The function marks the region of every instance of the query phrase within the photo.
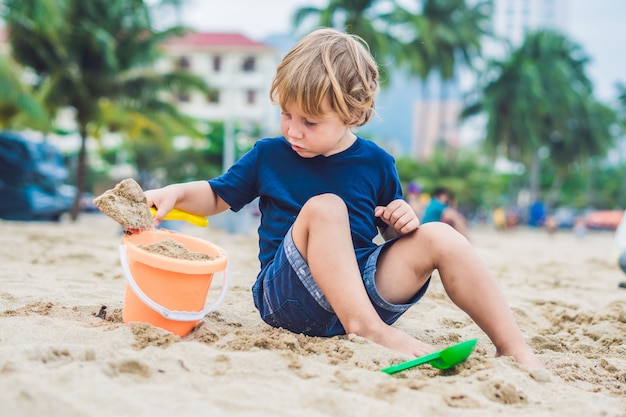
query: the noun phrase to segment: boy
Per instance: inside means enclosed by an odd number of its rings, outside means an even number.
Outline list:
[[[319,29],[301,39],[279,64],[269,95],[281,108],[281,137],[262,139],[222,176],[211,180],[172,185],[145,193],[149,204],[158,208],[155,223],[159,222],[174,207],[203,216],[213,215],[229,209],[237,211],[258,196],[261,214],[259,241],[261,270],[252,289],[255,304],[263,320],[270,325],[313,336],[330,336],[352,333],[408,355],[419,356],[432,352],[435,348],[391,326],[406,310],[425,294],[433,269],[438,269],[445,289],[453,301],[473,318],[495,344],[498,355],[509,355],[531,368],[540,368],[541,364],[526,344],[493,277],[466,239],[448,225],[434,223],[421,227],[413,210],[403,199],[393,158],[374,143],[356,136],[352,130],[368,122],[374,113],[374,97],[378,90],[378,72],[376,64],[359,38],[331,29]],[[388,242],[378,247],[373,241],[379,230]]]

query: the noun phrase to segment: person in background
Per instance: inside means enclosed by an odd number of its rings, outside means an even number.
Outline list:
[[[544,222],[544,226],[547,232],[551,235],[557,232],[559,225],[558,221],[554,215],[547,215]]]
[[[421,223],[424,224],[432,222],[443,222],[450,225],[459,232],[467,239],[470,239],[467,221],[465,217],[454,207],[454,195],[452,191],[444,187],[438,187],[433,191],[431,201],[425,209]]]
[[[626,209],[616,230],[613,247],[614,255],[621,270],[626,274]],[[626,288],[626,281],[622,281],[617,285],[621,288]]]
[[[422,202],[421,187],[414,182],[410,182],[407,186],[406,199],[408,204],[412,207],[416,214],[418,218],[422,218],[423,214],[424,206]]]
[[[585,236],[587,232],[587,228],[585,218],[582,216],[577,216],[575,219],[573,227],[573,231],[576,237],[581,238]]]
[[[504,208],[502,207],[497,207],[497,208],[493,210],[492,217],[493,223],[496,230],[505,230],[506,228],[506,213]]]
[[[546,211],[545,204],[540,200],[536,200],[531,206],[529,212],[529,226],[534,227],[542,227],[546,219]]]

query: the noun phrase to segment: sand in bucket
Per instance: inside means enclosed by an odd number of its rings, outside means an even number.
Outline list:
[[[179,336],[187,335],[207,313],[216,308],[225,295],[227,284],[227,255],[221,248],[210,242],[193,237],[165,230],[146,230],[139,234],[127,234],[122,237],[120,248],[121,263],[127,280],[123,308],[123,319],[124,323],[135,322],[146,322],[169,331]],[[166,239],[173,239],[193,252],[209,255],[207,260],[192,260],[172,257],[145,250],[142,246],[160,242]],[[214,274],[223,272],[223,282],[220,294],[211,306],[205,307],[207,296]]]

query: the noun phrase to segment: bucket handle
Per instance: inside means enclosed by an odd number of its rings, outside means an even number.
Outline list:
[[[200,311],[188,311],[170,310],[151,299],[148,295],[144,293],[134,279],[130,270],[128,263],[128,259],[125,245],[119,245],[121,265],[126,279],[129,286],[142,302],[165,318],[176,321],[187,322],[198,321],[204,318],[207,314],[215,309],[221,302],[225,296],[228,285],[228,279],[227,266],[223,273],[222,289],[217,299],[212,304]]]

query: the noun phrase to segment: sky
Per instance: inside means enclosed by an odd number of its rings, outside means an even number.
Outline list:
[[[561,0],[566,4],[567,10],[565,30],[572,39],[581,46],[591,60],[587,67],[588,75],[594,84],[596,97],[605,102],[613,102],[616,96],[615,83],[620,82],[626,86],[626,0]],[[318,7],[327,5],[328,0],[189,0],[183,14],[184,23],[199,31],[232,31],[241,33],[255,40],[261,40],[270,34],[285,33],[291,30],[291,17],[296,9],[309,4]]]

